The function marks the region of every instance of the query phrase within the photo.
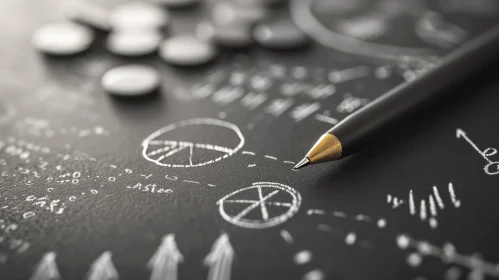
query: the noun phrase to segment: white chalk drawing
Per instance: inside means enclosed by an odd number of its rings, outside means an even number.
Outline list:
[[[445,209],[445,204],[437,186],[433,186],[432,193],[427,196],[428,199],[426,199],[426,195],[420,200],[419,205],[419,219],[424,222],[428,221],[431,228],[434,229],[438,227],[438,219],[437,221],[438,212]],[[450,182],[448,185],[448,190],[449,198],[451,205],[455,208],[461,208],[461,201],[457,197],[454,187],[453,183]],[[415,195],[413,191],[414,190],[410,190],[408,199],[409,203],[408,208],[410,216],[416,216],[417,212],[417,204],[415,201]],[[388,194],[387,199],[388,204],[396,200],[401,202],[402,200],[398,198]],[[392,209],[395,209],[399,207],[392,206]]]
[[[294,255],[293,260],[295,264],[299,265],[303,265],[310,262],[312,259],[312,254],[310,251],[306,250],[302,250]]]
[[[370,75],[370,68],[366,66],[359,66],[354,68],[339,70],[335,70],[330,72],[328,77],[330,82],[334,84],[338,84],[357,79],[360,79],[366,77]]]
[[[118,273],[111,259],[112,255],[110,251],[106,251],[98,257],[91,265],[87,277],[88,280],[115,280],[119,279]]]
[[[310,104],[305,103],[295,107],[291,112],[290,114],[292,118],[293,119],[297,122],[299,122],[306,118],[320,109],[321,105],[318,101],[314,103]]]
[[[345,240],[346,245],[351,245],[355,244],[355,243],[357,239],[357,237],[355,233],[353,232],[351,232],[346,235]]]
[[[352,112],[369,103],[369,99],[353,97],[351,94],[348,93],[344,95],[344,99],[337,107],[337,111],[341,113],[352,113]]]
[[[294,22],[305,32],[320,44],[343,52],[358,54],[371,57],[395,60],[400,56],[404,55],[417,56],[426,56],[434,53],[433,49],[425,48],[417,48],[397,46],[375,43],[339,33],[324,26],[314,15],[311,7],[315,0],[293,0],[291,4],[291,16]],[[370,23],[367,27],[372,28],[375,24]]]
[[[392,208],[395,209],[405,204],[405,201],[396,197],[392,197],[392,195],[388,194],[387,197],[387,202],[388,204],[392,203]]]
[[[231,274],[232,264],[234,257],[234,250],[229,240],[229,236],[226,234],[222,234],[215,242],[212,247],[210,252],[204,260],[204,265],[209,266],[209,270],[207,280],[231,280]]]
[[[425,12],[416,22],[414,30],[418,37],[429,44],[433,44],[439,46],[443,48],[451,48],[456,46],[462,44],[468,35],[466,31],[460,27],[451,23],[445,21],[440,14],[433,12]]]
[[[372,223],[373,223],[373,218],[370,216],[362,214],[353,215],[349,215],[346,213],[338,211],[328,212],[323,210],[317,209],[310,209],[308,210],[307,211],[307,215],[312,215],[331,216],[336,218],[345,219],[352,219],[359,222]],[[386,225],[387,221],[383,218],[379,218],[377,222],[378,225],[381,224],[380,228],[384,228]]]
[[[315,269],[308,272],[304,275],[303,274],[302,280],[322,280],[326,278],[325,274],[323,271],[316,269]]]
[[[336,125],[338,122],[338,120],[334,118],[321,114],[316,114],[315,117],[316,120],[327,123],[332,125]]]
[[[396,244],[400,249],[405,251],[411,249],[417,251],[409,253],[407,261],[410,266],[419,266],[425,257],[433,257],[441,260],[445,265],[452,264],[458,265],[470,269],[470,274],[467,276],[473,276],[479,274],[488,275],[499,279],[499,270],[496,265],[485,261],[476,255],[466,255],[459,253],[451,243],[446,243],[440,247],[432,244],[426,241],[419,241],[414,239],[407,235],[403,234],[396,237]],[[470,277],[467,279],[482,279],[478,278]]]
[[[293,105],[293,100],[290,98],[284,99],[278,98],[280,99],[276,99],[272,100],[270,104],[265,108],[265,112],[266,112],[275,116],[279,116],[283,113]]]
[[[149,261],[148,267],[152,272],[149,280],[177,280],[178,272],[178,264],[183,261],[183,257],[179,251],[176,243],[174,234],[170,234],[162,238],[164,239],[161,244]]]
[[[286,230],[281,230],[280,233],[281,236],[287,244],[291,244],[290,245],[294,243],[294,239],[292,235]]]
[[[49,252],[44,255],[41,260],[38,264],[33,274],[31,275],[30,280],[59,280],[61,277],[55,261],[57,255],[53,252]]]
[[[489,175],[495,175],[499,174],[499,162],[490,160],[489,157],[490,157],[497,154],[497,149],[493,148],[486,148],[485,150],[481,151],[478,147],[467,135],[464,131],[459,128],[456,131],[456,136],[459,140],[459,138],[464,138],[482,157],[488,162],[483,169],[484,169],[485,173]]]
[[[267,182],[258,182],[249,187],[240,189],[224,197],[217,202],[219,206],[220,215],[227,221],[235,225],[246,228],[261,229],[275,226],[285,222],[297,212],[301,203],[301,198],[300,194],[290,187],[279,183]],[[238,208],[241,204],[249,205],[242,210]]]
[[[226,158],[237,152],[245,143],[244,137],[238,127],[230,123],[216,119],[202,118],[192,119],[169,125],[158,130],[153,133],[144,140],[142,144],[143,150],[142,154],[145,159],[160,166],[169,167],[198,167],[210,164]],[[202,142],[205,135],[200,129],[208,126],[213,134],[206,140],[221,142],[217,144],[209,144]],[[183,141],[188,139],[182,139],[182,137],[189,137],[191,141]],[[213,139],[213,136],[218,136],[220,139]],[[199,142],[194,140],[198,138]]]

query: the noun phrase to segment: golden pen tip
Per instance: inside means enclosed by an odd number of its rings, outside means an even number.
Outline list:
[[[305,157],[305,158],[302,159],[299,163],[295,165],[293,169],[295,169],[296,170],[304,167],[310,165],[310,163],[311,163],[309,159]]]

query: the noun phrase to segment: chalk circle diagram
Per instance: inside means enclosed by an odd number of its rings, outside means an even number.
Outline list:
[[[142,154],[145,159],[160,166],[176,168],[181,168],[198,167],[217,162],[232,155],[242,148],[245,142],[244,138],[239,128],[233,124],[216,119],[204,118],[198,118],[181,121],[177,123],[166,126],[156,131],[147,137],[142,143],[143,150]]]
[[[463,8],[456,10],[460,4],[451,5],[453,1],[416,0],[293,0],[291,4],[291,15],[295,23],[305,32],[321,45],[341,51],[376,58],[395,60],[401,56],[420,57],[427,57],[437,55],[441,52],[456,48],[464,42],[468,31],[459,26],[458,22],[469,22],[465,29],[484,29],[478,25],[472,24],[473,20],[486,21],[492,25],[497,15],[495,11],[499,6],[491,1],[489,9],[483,7],[484,3],[478,3],[474,6],[481,6],[481,11]]]
[[[299,193],[291,187],[279,183],[267,182],[255,182],[252,186],[237,190],[224,197],[217,202],[220,214],[226,221],[235,225],[246,228],[261,229],[272,227],[283,223],[293,216],[299,209],[301,202],[301,197]]]

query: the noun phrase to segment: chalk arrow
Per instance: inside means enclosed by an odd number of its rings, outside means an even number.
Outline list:
[[[170,234],[163,237],[163,240],[157,250],[151,258],[148,263],[148,267],[152,272],[149,280],[176,280],[178,273],[178,263],[181,263],[183,261],[183,257],[179,251],[176,243],[174,234]]]
[[[30,280],[58,280],[60,279],[60,275],[55,261],[56,255],[54,252],[49,252],[44,255],[41,260],[38,264],[36,269],[35,271],[30,278]]]
[[[97,259],[93,262],[90,268],[88,275],[88,280],[117,280],[119,277],[118,273],[111,259],[112,255],[110,251],[106,251]]]
[[[231,272],[232,264],[234,256],[234,251],[227,234],[223,234],[216,240],[212,247],[210,253],[206,257],[204,261],[204,265],[209,266],[208,280],[230,280],[231,276]]]
[[[456,137],[459,138],[463,136],[466,136],[466,133],[462,130],[459,128],[456,130]]]

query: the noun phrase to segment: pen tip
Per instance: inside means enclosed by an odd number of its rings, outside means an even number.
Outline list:
[[[310,163],[311,163],[309,159],[305,157],[305,158],[302,159],[299,163],[295,165],[293,169],[295,169],[296,170],[304,167],[310,165]]]

